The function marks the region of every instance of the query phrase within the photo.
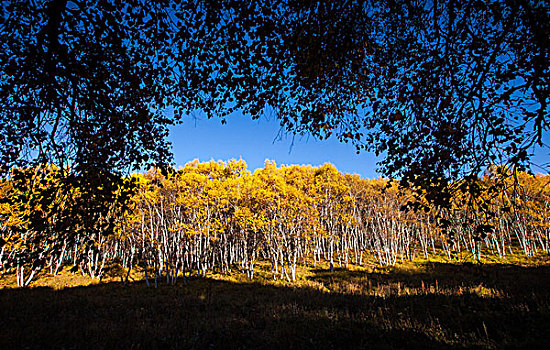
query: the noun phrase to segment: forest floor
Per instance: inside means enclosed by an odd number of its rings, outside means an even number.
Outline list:
[[[132,274],[131,282],[125,285],[121,282],[124,270],[111,268],[101,282],[64,271],[57,276],[39,275],[29,288],[14,288],[15,276],[6,275],[0,278],[0,348],[131,349],[277,348],[284,349],[314,348],[319,349],[359,348],[380,349],[456,349],[547,348],[550,343],[550,256],[544,253],[536,258],[515,257],[505,260],[493,259],[478,263],[457,263],[436,259],[398,263],[395,267],[382,268],[375,265],[339,267],[332,273],[326,265],[299,268],[297,282],[273,281],[269,265],[259,262],[255,278],[251,280],[237,270],[227,275],[211,273],[205,278],[193,278],[187,285],[180,279],[176,285],[166,285],[165,280],[159,280],[158,288],[148,287],[139,272]]]

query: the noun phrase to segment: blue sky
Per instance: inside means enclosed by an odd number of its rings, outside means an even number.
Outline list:
[[[359,155],[351,144],[340,143],[335,137],[328,140],[317,140],[311,137],[280,133],[280,127],[275,117],[264,116],[258,120],[253,120],[249,117],[236,113],[227,118],[227,124],[222,124],[219,118],[208,119],[199,112],[195,115],[185,117],[182,124],[171,128],[169,140],[172,144],[176,167],[184,165],[188,162],[198,158],[202,162],[213,160],[243,159],[247,163],[249,170],[253,171],[258,168],[263,168],[265,159],[274,160],[278,165],[285,164],[308,164],[316,166],[329,162],[333,164],[342,172],[359,174],[364,178],[375,178],[381,176],[376,171],[377,167],[376,162],[380,160],[372,153],[362,151]],[[550,166],[550,157],[548,150],[538,150],[532,159],[533,163],[540,165],[531,167],[534,173],[547,173]]]
[[[194,159],[199,159],[200,161],[237,159],[241,158],[246,161],[249,170],[253,171],[257,168],[263,168],[265,159],[274,160],[278,165],[285,164],[309,164],[315,166],[329,162],[335,165],[341,172],[358,174],[365,178],[374,178],[381,176],[376,172],[377,164],[377,159],[374,154],[362,151],[359,155],[351,144],[340,143],[337,139],[317,140],[310,136],[295,136],[293,141],[293,134],[281,135],[279,125],[274,117],[264,116],[258,120],[253,120],[249,117],[236,113],[227,118],[227,124],[222,124],[219,118],[208,119],[198,113],[193,117],[189,116],[185,117],[182,124],[171,128],[169,139],[172,143],[176,167],[181,166]]]

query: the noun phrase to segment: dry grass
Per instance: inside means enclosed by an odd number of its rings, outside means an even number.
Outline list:
[[[404,263],[392,268],[363,267],[353,266],[331,272],[325,264],[314,268],[300,268],[298,281],[293,284],[273,280],[267,264],[259,264],[256,278],[252,281],[235,270],[229,275],[210,274],[206,279],[194,279],[187,285],[167,286],[161,282],[158,289],[147,288],[138,271],[134,276],[135,281],[125,287],[120,281],[123,271],[112,269],[102,283],[65,272],[55,278],[42,275],[32,289],[10,289],[12,276],[2,277],[0,295],[0,348],[176,348],[180,349],[227,348],[445,348],[544,348],[550,341],[550,267],[547,255],[536,259],[515,258],[514,264],[493,261],[482,264],[457,264],[435,259],[418,263]]]

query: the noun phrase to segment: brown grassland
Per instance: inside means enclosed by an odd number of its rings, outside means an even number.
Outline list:
[[[181,280],[174,286],[169,286],[159,280],[158,288],[148,287],[139,271],[133,273],[128,284],[122,284],[123,270],[111,267],[101,282],[65,271],[56,276],[40,275],[30,288],[15,289],[15,276],[5,275],[0,280],[0,348],[129,349],[279,348],[284,349],[314,348],[319,349],[358,348],[457,349],[544,348],[550,344],[550,258],[547,253],[529,259],[519,254],[506,260],[484,259],[482,263],[458,263],[437,259],[402,262],[391,268],[380,268],[373,264],[362,267],[350,265],[348,269],[340,268],[331,273],[327,266],[300,267],[298,282],[273,281],[269,266],[260,262],[254,281],[234,269],[229,275],[211,273],[205,278],[193,278],[187,285]]]

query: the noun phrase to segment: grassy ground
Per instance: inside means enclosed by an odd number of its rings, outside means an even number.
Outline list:
[[[361,267],[352,266],[331,272],[324,266],[300,269],[299,280],[293,284],[272,280],[266,265],[260,264],[256,279],[251,281],[237,271],[228,276],[212,274],[204,279],[194,279],[187,285],[167,286],[161,282],[158,289],[147,287],[138,274],[134,275],[135,281],[125,286],[120,282],[119,271],[113,270],[104,282],[100,283],[64,272],[56,278],[40,276],[33,288],[13,289],[13,276],[4,276],[0,282],[0,349],[19,348],[134,348],[138,349],[173,348],[187,349],[222,348],[314,348],[327,349],[350,348],[404,348],[411,349],[546,348],[550,342],[550,263],[547,255],[536,259],[516,258],[513,264],[501,261],[460,265],[441,261],[426,261],[400,264],[393,268]]]

